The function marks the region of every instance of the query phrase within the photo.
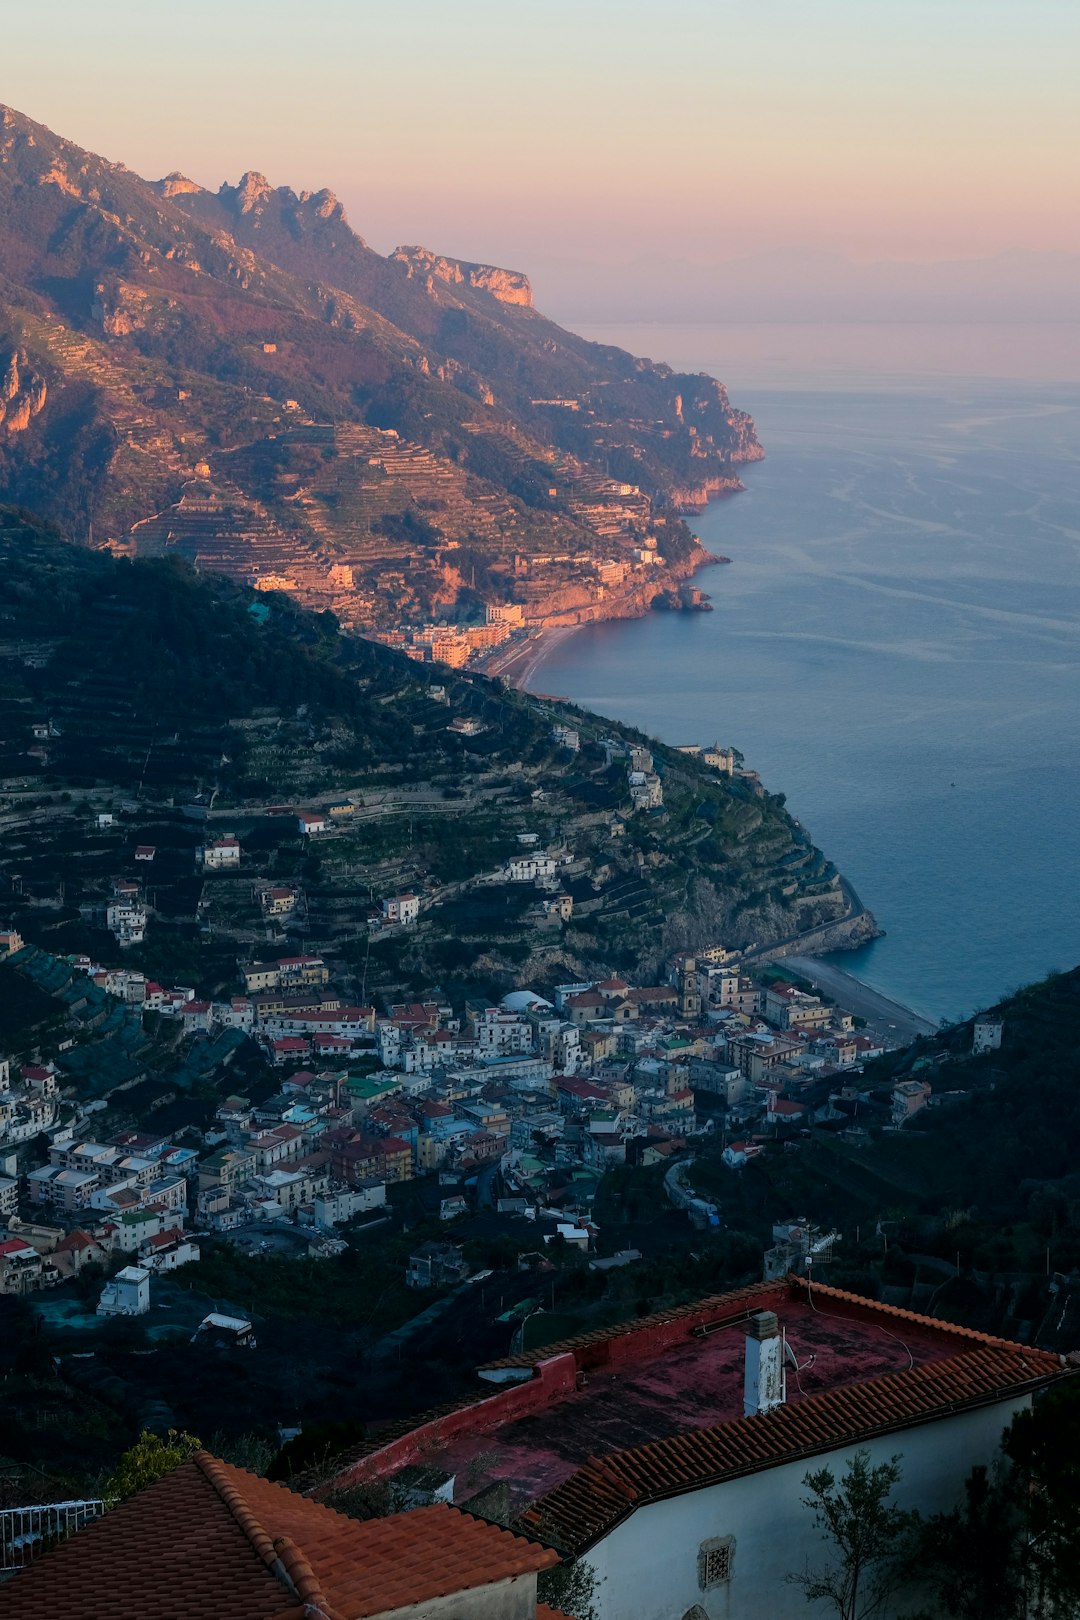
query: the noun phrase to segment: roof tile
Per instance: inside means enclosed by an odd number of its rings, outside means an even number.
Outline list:
[[[309,1605],[329,1620],[364,1620],[388,1611],[538,1571],[559,1561],[555,1551],[442,1503],[362,1523],[203,1453],[48,1554],[5,1587],[4,1620],[91,1620],[120,1613],[138,1614],[144,1620],[268,1620],[300,1620]]]
[[[962,1330],[956,1331],[977,1342],[952,1358],[810,1396],[763,1413],[593,1459],[520,1516],[520,1528],[571,1553],[580,1553],[638,1506],[673,1495],[886,1433],[965,1407],[987,1404],[1067,1376],[1058,1356]],[[815,1286],[815,1293],[841,1300],[857,1298]]]

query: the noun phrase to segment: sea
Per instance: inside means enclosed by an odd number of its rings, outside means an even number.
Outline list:
[[[585,628],[555,646],[530,677],[530,685],[640,726],[671,743],[733,743],[845,874],[886,931],[884,938],[833,960],[875,988],[930,1018],[958,1019],[1050,971],[1080,964],[1080,328],[656,326],[580,328],[584,335],[724,379],[734,403],[753,414],[767,459],[744,470],[746,492],[722,498],[691,520],[706,547],[732,560],[697,575],[715,611],[693,615],[665,614]]]

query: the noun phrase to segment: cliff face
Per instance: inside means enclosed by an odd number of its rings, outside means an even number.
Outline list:
[[[120,549],[171,550],[240,577],[284,579],[306,602],[344,612],[351,626],[385,629],[447,606],[453,586],[472,612],[480,601],[570,599],[593,616],[648,608],[648,595],[671,587],[656,561],[686,552],[664,542],[672,511],[739,487],[736,466],[761,454],[749,416],[733,407],[721,383],[576,337],[536,312],[525,275],[412,246],[383,257],[351,228],[339,199],[328,189],[294,192],[253,169],[212,193],[176,171],[153,184],[0,107],[0,362],[15,354],[0,426],[0,501],[35,506],[43,515]],[[343,578],[354,600],[342,609]]]
[[[32,420],[44,409],[48,395],[46,380],[30,366],[25,352],[14,350],[5,359],[0,356],[0,430],[12,435],[25,431]]]
[[[489,293],[501,303],[531,308],[533,303],[531,286],[527,276],[520,272],[511,271],[488,265],[460,261],[440,256],[420,246],[398,246],[390,256],[392,262],[404,265],[407,277],[419,277],[425,281],[437,280],[449,285],[465,285]]]

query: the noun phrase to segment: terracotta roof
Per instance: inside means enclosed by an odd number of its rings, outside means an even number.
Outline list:
[[[0,1256],[9,1257],[26,1253],[37,1253],[24,1239],[12,1238],[0,1242]]]
[[[359,1620],[541,1570],[558,1561],[556,1552],[442,1503],[359,1523],[287,1489],[202,1453],[31,1565],[4,1589],[4,1620],[114,1620],[117,1613],[182,1615],[191,1620],[299,1620],[315,1612],[327,1620]]]
[[[1059,1356],[962,1329],[950,1330],[972,1343],[955,1357],[827,1391],[755,1415],[595,1458],[520,1515],[519,1527],[571,1553],[579,1554],[640,1506],[646,1504],[926,1422],[961,1410],[990,1404],[1039,1388],[1068,1374]],[[868,1303],[843,1292],[815,1284],[814,1295],[834,1305]],[[912,1312],[873,1306],[922,1326],[931,1321]]]
[[[82,1228],[75,1228],[67,1234],[57,1245],[56,1253],[80,1250],[96,1246],[96,1240]]]

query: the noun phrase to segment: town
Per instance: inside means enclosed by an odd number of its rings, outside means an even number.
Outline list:
[[[152,1275],[200,1259],[199,1238],[224,1234],[265,1247],[261,1234],[281,1231],[294,1240],[287,1253],[340,1254],[334,1230],[385,1206],[389,1186],[423,1179],[448,1238],[410,1259],[410,1284],[429,1287],[465,1276],[451,1222],[478,1206],[534,1221],[539,1248],[558,1238],[588,1254],[597,1250],[593,1205],[603,1176],[625,1164],[681,1166],[693,1137],[721,1138],[721,1162],[734,1174],[769,1143],[794,1141],[814,1123],[846,1129],[872,1118],[898,1129],[935,1100],[930,1077],[900,1081],[884,1102],[861,1085],[862,1065],[883,1052],[886,1042],[842,1010],[779,976],[752,978],[722,946],[670,958],[662,982],[638,986],[621,977],[557,985],[550,998],[526,989],[455,1005],[439,997],[384,1006],[352,1005],[320,955],[300,954],[240,962],[238,993],[220,1001],[199,1000],[193,987],[159,985],[136,969],[54,957],[8,930],[0,934],[6,966],[64,1004],[65,1032],[98,1033],[99,1046],[61,1037],[54,1058],[0,1065],[0,1210],[10,1234],[0,1248],[0,1292],[21,1294],[62,1284],[91,1259],[118,1273],[103,1286],[98,1312],[146,1312]],[[136,1052],[146,1020],[175,1033],[175,1074],[155,1077],[153,1102],[199,1081],[220,1097],[209,1123],[164,1134],[141,1119],[117,1132],[100,1129],[131,1110],[128,1097],[145,1089],[138,1066],[111,1070],[110,1056]],[[719,1224],[717,1208],[674,1173],[666,1182],[671,1202],[699,1227]],[[410,926],[420,902],[407,894],[385,902],[372,926]],[[256,1061],[257,1095],[239,1095],[232,1084],[233,1061],[245,1043]],[[547,862],[529,853],[510,862],[543,893]],[[232,859],[233,844],[220,839],[203,850],[202,861]],[[1001,1038],[999,1026],[978,1025],[979,1050]]]

